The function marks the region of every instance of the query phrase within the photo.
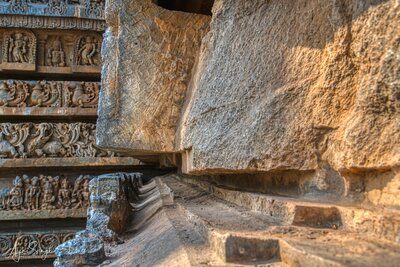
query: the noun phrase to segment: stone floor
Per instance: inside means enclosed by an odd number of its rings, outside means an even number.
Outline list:
[[[261,196],[273,200],[280,205],[255,205],[254,200],[260,201],[260,198],[252,198],[244,192],[230,192],[230,194],[222,194],[211,185],[196,185],[176,175],[169,175],[157,178],[162,197],[162,207],[156,203],[149,210],[160,207],[157,212],[140,231],[130,233],[124,236],[124,244],[108,248],[109,259],[102,266],[264,266],[397,266],[400,259],[400,246],[398,242],[398,213],[391,218],[380,217],[372,211],[363,211],[364,220],[354,219],[367,225],[364,227],[350,224],[349,214],[357,217],[362,209],[358,207],[343,207],[330,204],[308,202],[301,200],[286,199],[281,197],[274,200],[274,196]],[[395,225],[386,232],[374,229],[374,225],[383,224],[391,223]],[[309,216],[304,217],[304,207],[309,214],[315,214],[314,218]],[[274,207],[269,212],[256,207]],[[294,206],[294,213],[287,209]],[[378,223],[370,223],[378,219]]]

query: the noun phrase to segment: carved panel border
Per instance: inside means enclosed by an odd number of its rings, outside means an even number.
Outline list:
[[[42,233],[14,233],[0,234],[0,261],[7,261],[12,260],[17,262],[22,259],[43,259],[54,258],[54,249],[60,244],[69,240],[73,239],[75,235],[75,231],[70,231],[62,231]]]
[[[2,14],[40,16],[51,16],[55,17],[59,16],[66,17],[75,17],[102,20],[104,19],[104,0],[0,0],[0,14]]]
[[[95,136],[96,128],[95,124],[77,122],[79,123],[0,123],[0,158],[74,158],[112,157],[116,155],[111,152],[103,150],[97,147],[95,143]]]
[[[95,20],[74,18],[56,17],[38,17],[18,15],[0,15],[0,27],[5,28],[16,28],[39,29],[47,29],[70,30],[91,30],[95,31],[102,32],[106,29],[105,21],[101,20]]]

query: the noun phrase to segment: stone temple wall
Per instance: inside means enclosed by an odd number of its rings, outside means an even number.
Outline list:
[[[104,1],[92,0],[75,1],[31,0],[13,1],[0,1],[0,264],[32,266],[44,263],[51,264],[56,246],[74,237],[76,232],[85,228],[86,212],[89,202],[88,184],[93,175],[116,170],[120,171],[134,168],[139,164],[138,160],[99,148],[95,144],[97,109],[100,87],[101,54],[102,34],[105,28],[104,17]]]
[[[398,188],[400,181],[399,165],[400,161],[400,73],[400,3],[394,0],[368,1],[355,0],[333,1],[251,1],[215,0],[211,16],[166,10],[149,0],[131,1],[112,0],[107,3],[106,21],[108,25],[102,51],[104,58],[102,86],[104,90],[100,97],[97,144],[101,147],[135,155],[160,155],[175,153],[182,155],[181,170],[185,173],[197,175],[218,175],[218,179],[237,187],[264,190],[268,187],[258,187],[259,183],[267,185],[273,180],[280,181],[280,187],[290,184],[296,188],[295,193],[322,197],[357,200],[399,208]],[[244,183],[240,178],[240,174],[247,178]]]

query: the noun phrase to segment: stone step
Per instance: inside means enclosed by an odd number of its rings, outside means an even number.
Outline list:
[[[255,212],[217,198],[206,191],[192,185],[183,183],[172,176],[159,178],[159,183],[164,202],[186,218],[181,220],[191,224],[192,230],[188,230],[190,233],[194,231],[206,241],[210,250],[214,251],[225,264],[238,264],[242,265],[253,264],[269,264],[271,261],[278,264],[282,263],[292,266],[396,266],[396,262],[400,260],[400,246],[395,243],[366,237],[360,234],[343,228],[339,230],[333,229],[312,228],[305,225],[300,226],[286,225],[286,220],[281,220],[260,212]]]
[[[272,216],[279,219],[283,225],[288,225],[318,228],[339,229],[357,232],[400,243],[400,213],[392,210],[376,210],[359,206],[351,205],[342,205],[335,203],[324,203],[306,200],[239,191],[226,188],[204,181],[184,176],[175,175],[174,178],[180,181],[197,186],[205,191],[210,193],[218,198],[245,208],[249,210]]]

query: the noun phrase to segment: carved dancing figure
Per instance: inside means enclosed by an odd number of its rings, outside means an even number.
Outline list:
[[[78,54],[78,64],[81,65],[95,65],[94,58],[95,55],[97,51],[96,43],[94,42],[90,36],[86,36],[85,41],[82,47],[79,49]]]
[[[24,37],[22,33],[15,33],[15,41],[11,36],[10,39],[10,46],[9,48],[11,52],[11,61],[17,63],[27,63],[28,61],[27,53],[28,51],[27,47],[28,39],[27,37]]]

